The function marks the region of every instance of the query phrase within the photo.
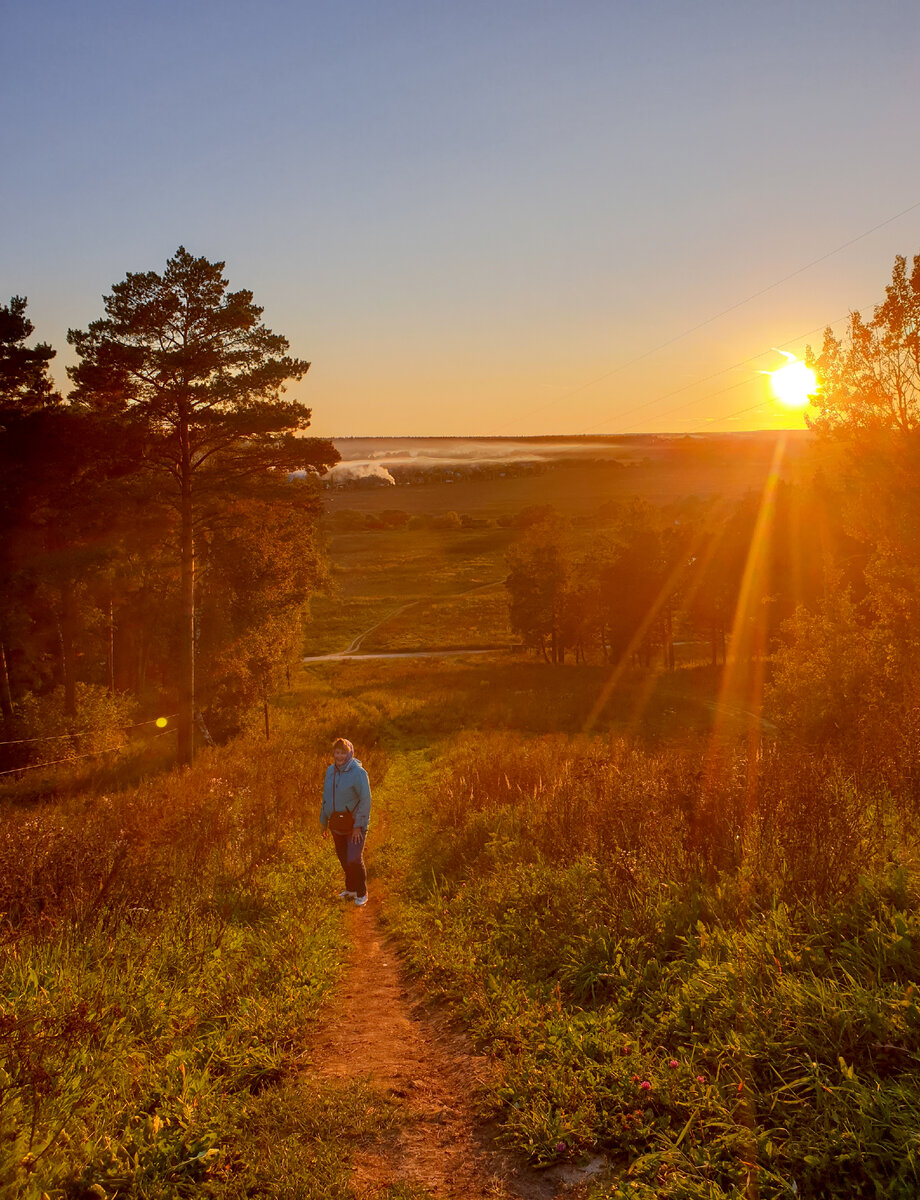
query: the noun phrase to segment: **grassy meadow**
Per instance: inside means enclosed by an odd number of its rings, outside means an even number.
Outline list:
[[[432,660],[339,662],[309,667],[317,686],[375,707],[389,748],[390,837],[377,862],[391,876],[394,900],[387,914],[413,972],[454,1010],[495,1069],[481,1100],[510,1142],[540,1164],[605,1156],[608,1168],[584,1187],[590,1197],[913,1197],[920,1193],[920,1045],[917,794],[911,763],[884,769],[777,740],[776,730],[720,691],[721,677],[690,650],[676,673],[626,671],[598,714],[594,709],[611,669],[589,664],[551,667],[519,652]],[[474,598],[502,596],[499,588],[457,596],[473,579],[461,569],[457,545],[501,576],[503,530],[336,534],[332,551],[342,591],[360,612],[358,559],[373,553],[371,578],[388,580],[390,613],[360,647],[378,650],[487,645],[503,626],[465,617]],[[399,548],[425,537],[426,576],[401,575]],[[455,601],[444,597],[453,562]]]
[[[332,592],[312,604],[313,621],[306,631],[306,653],[320,654],[344,651],[354,639],[380,622],[385,623],[360,642],[362,652],[511,644],[512,638],[504,589],[504,557],[512,536],[511,530],[493,528],[482,530],[386,530],[335,534],[331,547]]]
[[[416,979],[454,1014],[492,1066],[479,1100],[506,1140],[540,1166],[603,1155],[606,1165],[579,1193],[590,1200],[867,1197],[903,1200],[920,1195],[920,954],[917,775],[909,762],[882,771],[777,742],[770,728],[720,694],[720,674],[689,650],[679,671],[628,669],[601,703],[612,668],[594,663],[550,666],[513,646],[501,580],[512,529],[490,528],[342,531],[331,534],[332,593],[314,603],[306,654],[340,653],[362,635],[361,651],[489,650],[450,657],[312,661],[273,704],[270,741],[255,727],[228,746],[201,754],[191,770],[120,787],[6,789],[0,863],[0,1196],[73,1200],[84,1195],[349,1198],[348,1150],[400,1115],[357,1089],[344,1093],[311,1072],[308,1037],[343,970],[341,913],[332,903],[338,867],[315,831],[319,781],[333,735],[350,736],[371,774],[378,817],[370,839],[371,891],[386,881],[385,920]],[[354,492],[364,510],[393,506],[392,494]]]
[[[274,711],[272,741],[256,731],[217,751],[202,753],[189,771],[154,774],[138,786],[57,792],[53,775],[43,776],[44,798],[34,782],[26,799],[12,787],[5,794],[0,864],[0,1197],[253,1195],[348,1196],[347,1173],[329,1116],[350,1114],[357,1131],[389,1119],[360,1093],[318,1087],[306,1068],[309,1032],[342,971],[341,913],[330,902],[338,881],[327,846],[316,835],[316,790],[332,733],[344,720],[338,702],[311,708],[309,733],[304,732],[304,708],[288,699]],[[364,757],[375,781],[385,771],[385,751],[371,749]]]

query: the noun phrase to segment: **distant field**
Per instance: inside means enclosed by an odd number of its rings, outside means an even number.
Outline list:
[[[751,444],[724,441],[708,452],[701,450],[695,454],[666,447],[648,447],[642,460],[610,461],[560,459],[550,463],[538,474],[483,478],[463,474],[455,480],[412,485],[359,488],[331,488],[323,492],[324,505],[330,514],[349,509],[367,513],[399,508],[411,514],[453,512],[491,519],[514,514],[533,504],[550,504],[568,515],[588,515],[609,501],[622,501],[637,495],[659,505],[690,497],[737,496],[761,489],[773,465],[773,442],[765,440]],[[807,441],[791,440],[779,470],[784,477],[792,477],[805,468],[811,450]]]
[[[506,644],[511,640],[503,581],[506,572],[504,557],[513,535],[511,530],[493,528],[482,530],[401,530],[334,534],[331,543],[333,593],[312,603],[313,624],[308,627],[304,652],[310,655],[345,651],[354,639],[380,622],[384,623],[361,643],[364,651]]]

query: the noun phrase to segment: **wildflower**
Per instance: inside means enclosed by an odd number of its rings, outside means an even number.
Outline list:
[[[649,1081],[645,1080],[639,1084],[641,1090],[650,1090],[652,1085]]]
[[[743,1080],[739,1080],[738,1086],[738,1090],[739,1094],[743,1089],[744,1085],[744,1081]]]
[[[703,1084],[706,1082],[705,1077],[701,1075],[697,1075],[696,1079],[698,1083]]]
[[[674,1059],[671,1059],[668,1064],[670,1069],[677,1069],[679,1065],[678,1060]]]
[[[556,1144],[556,1152],[560,1153],[566,1150],[567,1146],[566,1142],[562,1141],[558,1141]]]
[[[631,1078],[633,1083],[638,1083],[640,1078],[637,1074],[633,1074]]]

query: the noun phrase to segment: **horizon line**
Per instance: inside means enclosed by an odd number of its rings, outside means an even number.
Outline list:
[[[586,441],[635,440],[651,438],[696,438],[791,434],[811,434],[815,431],[808,428],[761,428],[744,430],[672,431],[636,433],[582,434],[561,433],[555,434],[527,434],[505,435],[483,434],[399,434],[365,433],[310,435],[328,440],[473,440],[499,442],[517,441],[576,440]]]

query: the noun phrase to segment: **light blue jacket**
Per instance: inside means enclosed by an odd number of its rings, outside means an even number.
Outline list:
[[[369,822],[371,803],[371,793],[367,774],[359,760],[353,757],[342,769],[338,769],[334,764],[330,764],[325,775],[320,820],[321,827],[324,831],[334,807],[337,812],[346,809],[352,810],[355,828],[366,830]]]

